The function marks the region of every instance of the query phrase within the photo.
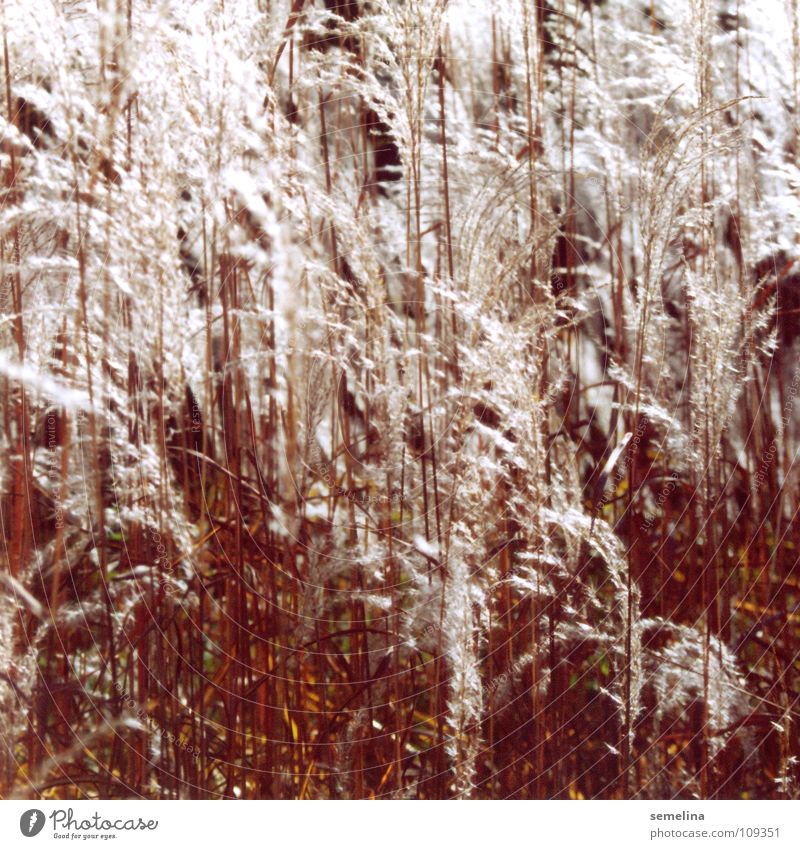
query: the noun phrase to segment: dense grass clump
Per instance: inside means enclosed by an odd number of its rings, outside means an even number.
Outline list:
[[[5,0],[2,10],[0,269],[0,795],[7,798],[798,798],[800,630],[797,395],[800,390],[799,147],[800,20],[794,4],[764,17],[756,0],[346,0]]]

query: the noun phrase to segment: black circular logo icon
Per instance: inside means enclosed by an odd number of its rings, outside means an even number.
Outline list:
[[[23,835],[30,837],[38,835],[44,826],[45,822],[45,815],[41,810],[35,809],[30,809],[22,814],[20,821],[20,829]]]

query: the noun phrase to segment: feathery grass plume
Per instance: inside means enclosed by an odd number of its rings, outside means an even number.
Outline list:
[[[451,546],[447,563],[447,584],[443,587],[444,601],[444,650],[448,665],[448,730],[447,750],[454,774],[453,791],[456,798],[468,798],[474,793],[475,762],[480,744],[480,721],[483,708],[483,689],[481,683],[476,642],[479,638],[474,608],[481,604],[479,591],[471,586],[469,559],[466,555],[465,536],[467,529],[455,528],[456,532],[461,531],[458,543]]]
[[[644,643],[643,664],[646,682],[644,696],[647,712],[637,724],[637,734],[643,739],[670,739],[676,752],[681,750],[688,755],[681,792],[695,794],[701,792],[700,777],[703,767],[702,741],[706,736],[709,742],[708,758],[718,758],[723,749],[733,751],[738,745],[741,758],[748,759],[754,754],[754,736],[746,723],[753,714],[754,702],[738,669],[734,655],[717,637],[712,637],[710,649],[706,647],[706,638],[700,630],[656,619],[641,621]],[[650,777],[637,792],[645,797],[657,798],[663,796],[669,783],[667,779],[668,766],[653,745],[647,745],[642,754],[650,763]],[[720,782],[736,780],[734,771],[731,776],[720,776]]]
[[[559,2],[212,0],[62,0],[41,4],[7,0],[0,10],[7,49],[0,126],[0,519],[4,541],[0,589],[0,709],[8,719],[0,794],[52,798],[395,798],[786,797],[797,793],[797,514],[798,275],[797,9],[762,15],[757,1]]]
[[[26,586],[30,581],[30,575],[21,575],[22,581],[9,575],[6,568],[3,573],[3,591],[0,595],[0,715],[3,721],[3,750],[1,759],[3,782],[10,785],[16,772],[19,751],[16,742],[24,732],[28,722],[37,678],[38,646],[43,630],[40,624],[43,614],[41,607]]]

